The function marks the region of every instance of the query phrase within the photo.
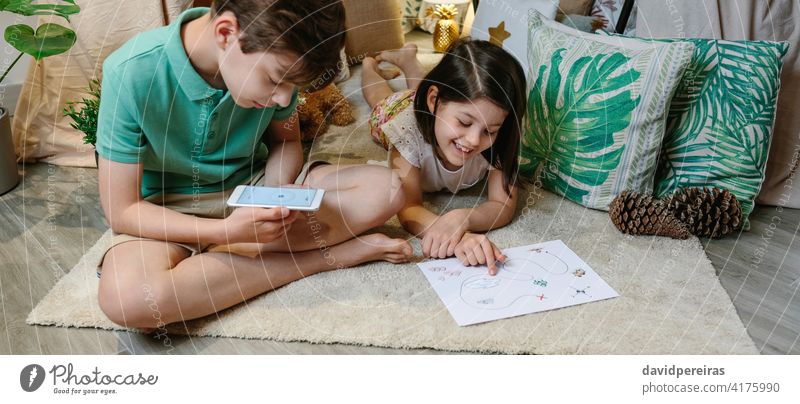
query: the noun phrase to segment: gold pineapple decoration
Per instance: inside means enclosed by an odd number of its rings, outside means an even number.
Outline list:
[[[459,28],[455,18],[458,12],[455,6],[451,4],[446,4],[442,5],[437,5],[433,14],[438,18],[433,35],[433,45],[436,52],[445,52],[450,46],[459,36]]]

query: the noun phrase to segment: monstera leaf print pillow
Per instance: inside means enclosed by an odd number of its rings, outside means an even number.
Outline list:
[[[667,126],[655,180],[655,195],[665,198],[680,187],[719,187],[731,191],[741,203],[745,227],[764,178],[780,83],[782,60],[790,45],[786,42],[713,40],[709,39],[643,39],[643,41],[670,42],[686,41],[695,45],[695,51],[671,102],[667,120]]]
[[[691,43],[646,43],[642,41],[584,33],[543,18],[532,10],[529,15],[528,78],[529,92],[526,129],[520,156],[521,174],[536,183],[540,182],[543,187],[589,208],[607,210],[612,199],[624,190],[651,193],[658,156],[664,134],[668,103],[684,72],[694,48]]]

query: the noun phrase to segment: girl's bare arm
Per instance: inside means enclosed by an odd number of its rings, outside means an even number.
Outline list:
[[[402,157],[397,150],[392,150],[391,155],[391,168],[399,174],[406,202],[404,206],[398,214],[398,218],[406,231],[419,237],[423,237],[425,231],[440,217],[422,206],[422,195],[420,174],[420,170],[412,165]]]
[[[507,193],[503,184],[503,173],[499,170],[491,170],[488,175],[488,197],[486,201],[475,207],[470,209],[466,209],[467,225],[468,231],[475,232],[483,232],[502,227],[510,223],[513,218],[516,209],[518,197],[518,191],[517,187],[512,187],[510,195]]]

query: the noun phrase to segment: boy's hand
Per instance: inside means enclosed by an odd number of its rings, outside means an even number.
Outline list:
[[[489,239],[486,235],[470,233],[466,233],[457,245],[455,249],[455,254],[464,266],[470,266],[487,264],[489,274],[493,276],[497,274],[496,261],[505,262],[506,257],[502,253]]]
[[[433,258],[446,258],[454,254],[456,246],[462,238],[467,229],[467,218],[461,211],[453,210],[441,216],[426,230],[422,240],[423,255]]]
[[[291,224],[299,217],[299,211],[292,211],[285,207],[275,208],[241,207],[235,209],[229,216],[222,221],[226,244],[255,242],[260,243],[268,243],[283,236],[291,228]]]

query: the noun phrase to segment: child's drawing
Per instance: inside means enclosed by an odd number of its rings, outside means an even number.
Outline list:
[[[457,259],[435,260],[418,264],[424,274],[459,325],[467,325],[606,299],[618,296],[596,273],[561,241],[557,240],[539,244],[508,249],[503,251],[507,258],[505,263],[498,263],[498,273],[494,277],[488,274],[486,266],[465,267]]]
[[[530,250],[533,254],[528,254],[524,257],[514,258],[509,257],[505,263],[500,264],[499,268],[510,270],[511,272],[522,273],[528,272],[535,267],[555,275],[563,274],[569,271],[570,267],[566,262],[558,256],[551,253],[541,248],[537,248]]]
[[[541,287],[547,287],[548,283],[545,279],[536,279],[533,281],[533,285]]]
[[[433,267],[429,269],[430,272],[437,273],[439,275],[437,279],[442,282],[446,281],[447,277],[457,277],[461,275],[461,271],[456,269],[449,269],[443,266],[439,266],[437,267]]]
[[[497,310],[507,308],[521,299],[535,300],[535,294],[537,290],[531,287],[531,282],[535,279],[545,279],[550,276],[547,270],[534,259],[522,258],[510,258],[498,266],[499,270],[498,275],[492,276],[485,273],[466,278],[462,283],[460,296],[463,302],[468,305],[484,309]],[[492,304],[481,303],[491,298]],[[566,264],[560,261],[566,267]]]
[[[584,286],[586,287],[579,288],[571,287],[574,291],[574,292],[572,296],[574,298],[580,295],[590,297],[591,299],[591,295],[586,291],[592,286]]]

